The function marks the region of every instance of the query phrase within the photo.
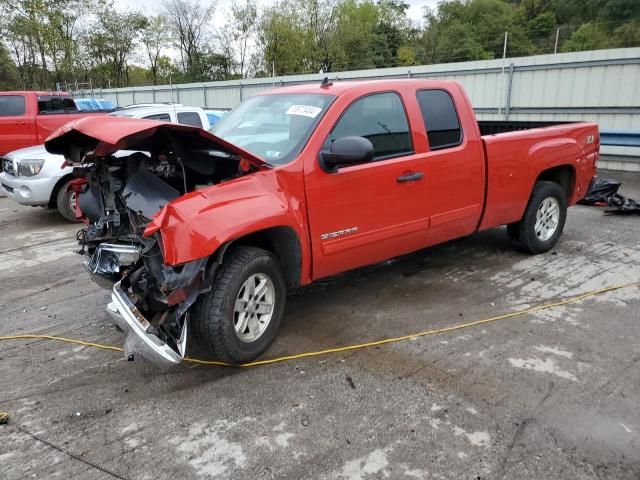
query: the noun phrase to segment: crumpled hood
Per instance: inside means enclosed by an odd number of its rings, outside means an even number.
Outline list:
[[[67,160],[78,163],[86,153],[93,151],[94,156],[101,157],[109,155],[119,150],[133,150],[155,152],[157,139],[170,135],[186,144],[195,139],[203,141],[212,149],[222,150],[240,157],[255,166],[260,167],[269,166],[266,162],[253,154],[222,139],[198,127],[161,122],[153,120],[103,116],[98,117],[87,117],[67,123],[55,131],[46,139],[45,146],[49,153],[64,155]]]

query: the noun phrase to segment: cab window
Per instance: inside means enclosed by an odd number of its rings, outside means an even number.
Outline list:
[[[158,114],[150,115],[143,118],[153,120],[159,121],[166,122],[171,122],[170,116],[166,113],[161,113],[163,114]]]
[[[47,95],[45,96],[38,96],[38,109],[40,114],[54,114],[72,111],[78,111],[74,101],[71,97]]]
[[[188,125],[194,126],[202,128],[202,123],[199,115],[195,112],[177,112],[177,119],[178,123]]]
[[[434,89],[430,90],[422,90],[417,92],[417,98],[424,121],[430,148],[430,150],[439,150],[454,147],[460,144],[462,140],[462,132],[455,106],[451,97],[446,91],[439,89]]]
[[[25,103],[25,97],[18,95],[2,95],[0,98],[0,117],[7,117],[20,116],[24,115],[26,110]]]
[[[366,138],[371,142],[374,148],[374,160],[380,160],[405,155],[412,154],[413,150],[407,116],[402,102],[398,94],[389,92],[364,96],[351,104],[343,114],[333,129],[328,139],[329,146],[337,139],[348,136],[358,136]]]

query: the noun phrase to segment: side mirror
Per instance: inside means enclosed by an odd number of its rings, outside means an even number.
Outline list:
[[[320,165],[322,169],[329,173],[333,173],[337,171],[339,167],[368,162],[372,160],[374,155],[374,148],[371,142],[367,138],[356,136],[348,136],[337,139],[333,142],[329,151],[324,151],[320,152]]]

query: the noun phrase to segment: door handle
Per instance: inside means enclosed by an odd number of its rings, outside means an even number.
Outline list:
[[[26,122],[24,121],[17,121],[16,124],[17,125],[21,126],[26,125]]]
[[[411,172],[404,174],[397,178],[397,182],[400,183],[405,183],[417,181],[421,180],[424,176],[423,172]]]

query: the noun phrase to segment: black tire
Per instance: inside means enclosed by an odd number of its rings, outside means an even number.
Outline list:
[[[62,217],[71,222],[79,222],[71,205],[71,200],[74,192],[68,190],[69,184],[71,180],[66,182],[58,189],[56,197],[56,206],[58,210]]]
[[[515,247],[528,253],[537,254],[543,253],[549,251],[555,244],[561,235],[565,224],[567,212],[567,202],[566,193],[560,185],[551,181],[538,181],[535,184],[523,217],[519,222],[511,224],[507,226],[507,233],[512,243]],[[537,235],[535,229],[537,212],[543,202],[548,198],[552,198],[556,200],[559,208],[559,216],[558,221],[552,235],[548,239],[541,238]]]
[[[240,246],[227,253],[223,262],[216,272],[211,291],[202,295],[194,306],[191,322],[193,337],[204,354],[210,358],[215,358],[231,364],[237,364],[249,362],[263,353],[274,340],[285,308],[287,287],[279,260],[268,251],[254,247]],[[272,281],[274,293],[273,312],[265,330],[254,341],[242,341],[236,331],[234,324],[235,314],[234,310],[236,300],[244,284],[251,276],[256,274],[265,275]]]

